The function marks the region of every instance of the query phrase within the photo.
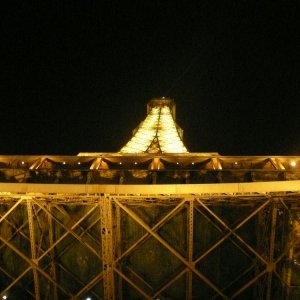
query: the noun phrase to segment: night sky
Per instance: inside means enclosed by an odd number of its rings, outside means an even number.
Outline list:
[[[194,5],[187,1],[55,1],[30,1],[3,1],[1,5],[1,44],[0,125],[0,154],[49,154],[74,155],[80,152],[116,152],[131,138],[131,131],[146,117],[146,105],[151,98],[164,96],[173,98],[177,106],[177,122],[184,130],[184,141],[190,152],[218,152],[223,155],[300,155],[300,52],[299,1],[200,1]]]

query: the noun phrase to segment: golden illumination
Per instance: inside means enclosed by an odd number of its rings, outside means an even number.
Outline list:
[[[175,122],[173,116],[170,105],[170,100],[159,100],[159,103],[155,106],[151,107],[145,120],[140,125],[137,131],[131,139],[119,152],[123,153],[187,153],[188,152],[182,141],[178,131],[178,127]]]

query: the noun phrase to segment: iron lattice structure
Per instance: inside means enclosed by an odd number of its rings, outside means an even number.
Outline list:
[[[220,156],[216,153],[188,153],[185,148],[179,153],[164,153],[163,147],[167,147],[160,132],[165,126],[159,121],[162,113],[175,117],[174,102],[167,100],[157,99],[148,105],[148,113],[158,107],[158,115],[144,153],[82,153],[78,156],[0,156],[0,296],[10,299],[210,299],[299,299],[300,271],[299,251],[300,239],[300,168],[300,157],[265,156],[237,157]],[[143,122],[133,134],[143,136]],[[177,138],[182,139],[179,126],[173,124],[178,133]],[[140,138],[138,143],[144,145],[144,141]]]

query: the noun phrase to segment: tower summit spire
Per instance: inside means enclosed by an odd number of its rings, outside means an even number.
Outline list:
[[[147,106],[147,115],[146,117],[133,132],[133,136],[120,151],[122,153],[188,153],[187,149],[183,143],[182,139],[183,135],[183,130],[177,125],[175,121],[176,105],[172,99],[163,97],[164,98],[155,98],[150,101]]]

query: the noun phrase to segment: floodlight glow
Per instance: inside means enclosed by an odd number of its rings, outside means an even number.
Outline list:
[[[120,151],[122,153],[141,153],[145,152],[154,153],[160,152],[167,153],[184,153],[188,152],[181,139],[178,132],[175,121],[174,121],[170,107],[167,105],[161,105],[157,107],[152,107],[145,120],[142,122],[132,138]]]

